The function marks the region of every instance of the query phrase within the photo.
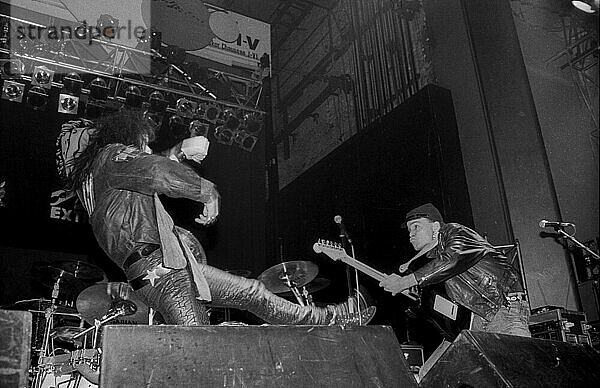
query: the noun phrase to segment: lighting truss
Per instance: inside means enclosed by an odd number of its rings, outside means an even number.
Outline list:
[[[112,95],[116,96],[117,91],[122,89],[123,83],[156,90],[193,100],[197,102],[218,105],[222,111],[228,108],[261,114],[266,113],[259,109],[259,102],[262,92],[262,81],[210,69],[208,69],[209,77],[219,79],[231,89],[232,101],[221,100],[203,85],[195,81],[176,65],[170,64],[162,75],[153,75],[144,68],[143,63],[149,63],[153,59],[163,60],[166,58],[155,50],[145,51],[98,39],[92,39],[93,45],[89,45],[87,41],[67,40],[55,42],[40,47],[40,42],[26,43],[26,39],[16,47],[0,47],[0,55],[10,59],[19,59],[30,68],[37,66],[47,66],[55,71],[74,72],[93,75],[117,81],[111,84],[114,88]],[[0,21],[6,23],[14,18],[0,13]],[[22,19],[14,19],[22,23]],[[38,25],[32,21],[31,25]]]

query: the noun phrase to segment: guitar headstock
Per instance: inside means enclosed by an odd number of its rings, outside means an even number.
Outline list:
[[[342,260],[347,256],[346,252],[340,243],[329,241],[330,240],[319,239],[313,246],[313,250],[317,253],[323,253],[330,257],[331,259],[336,260]]]

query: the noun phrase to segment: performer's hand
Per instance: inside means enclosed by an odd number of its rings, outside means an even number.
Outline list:
[[[200,216],[194,220],[201,225],[209,225],[215,222],[218,216],[219,212],[219,206],[220,200],[218,194],[210,201],[204,204],[203,212]]]
[[[418,284],[413,274],[405,276],[400,276],[396,274],[390,274],[378,284],[385,290],[392,293],[394,296],[402,291],[414,286]]]

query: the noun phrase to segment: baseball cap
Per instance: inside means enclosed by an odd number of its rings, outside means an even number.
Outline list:
[[[443,217],[439,211],[434,205],[430,203],[426,203],[411,210],[406,214],[405,222],[401,225],[402,229],[407,227],[407,222],[410,221],[421,218],[427,218],[432,221],[437,221],[443,224]]]

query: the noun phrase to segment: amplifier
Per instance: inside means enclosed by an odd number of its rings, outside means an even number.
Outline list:
[[[582,344],[591,345],[591,339],[588,330],[588,326],[585,312],[582,312],[553,307],[551,308],[543,308],[534,310],[530,318],[529,328],[533,338],[547,339],[561,341],[576,344]]]

